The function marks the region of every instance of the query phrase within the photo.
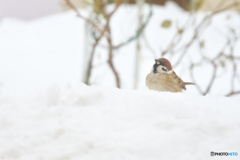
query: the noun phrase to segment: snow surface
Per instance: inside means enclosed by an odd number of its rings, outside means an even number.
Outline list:
[[[122,81],[123,90],[112,88],[115,84],[113,75],[106,63],[107,51],[102,47],[97,47],[93,73],[91,81],[94,86],[87,86],[79,82],[83,79],[84,68],[86,61],[84,54],[89,49],[85,40],[86,36],[85,24],[81,19],[77,18],[74,12],[67,12],[27,22],[10,18],[3,19],[0,24],[0,159],[39,160],[58,160],[101,159],[106,160],[110,159],[149,160],[170,159],[195,160],[210,159],[210,152],[240,152],[240,99],[217,96],[199,96],[192,86],[184,93],[174,93],[150,91],[145,88],[145,77],[151,69],[154,57],[147,47],[143,46],[139,90],[132,90],[134,79],[134,61],[136,50],[136,41],[114,52],[114,61]],[[161,22],[166,19],[172,20],[175,27],[174,19],[183,24],[188,15],[171,2],[165,7],[153,7],[154,14],[145,32],[150,44],[158,52],[170,41],[174,28],[160,29]],[[111,23],[116,30],[112,31],[114,45],[124,41],[136,31],[137,8],[130,6],[122,6],[114,16]],[[211,52],[223,43],[223,39],[218,38],[213,27],[206,33],[210,36],[204,36],[210,41],[219,40],[208,50]],[[223,20],[227,14],[233,15],[231,20],[238,26],[240,21],[233,11],[219,16],[217,23],[212,23],[221,28]],[[206,76],[209,70],[207,66],[198,71],[200,85],[206,85]],[[187,75],[180,72],[187,66],[183,66],[175,69],[184,81],[191,81]],[[219,95],[227,92],[229,87],[225,86],[220,87],[216,86],[218,94],[214,93],[213,95]],[[189,51],[195,53],[197,49],[196,45]],[[227,68],[225,72],[230,73],[231,68]],[[227,83],[226,78],[222,78],[223,83]],[[105,45],[105,41],[101,41],[101,45]],[[240,47],[235,50],[239,51]]]
[[[192,95],[188,94],[124,89],[117,89],[105,87],[87,86],[83,84],[79,84],[78,86],[62,88],[56,85],[31,95],[23,95],[20,97],[13,94],[1,94],[0,99],[1,112],[0,125],[0,159],[15,159],[24,160],[28,159],[61,160],[95,159],[104,160],[113,159],[146,160],[175,159],[192,160],[213,159],[210,155],[211,151],[235,152],[239,153],[240,149],[240,110],[239,106],[240,100],[229,98]],[[231,157],[232,160],[240,157]]]

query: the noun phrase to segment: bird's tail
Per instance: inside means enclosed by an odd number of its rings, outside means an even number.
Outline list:
[[[189,82],[184,82],[185,85],[197,85],[195,83]]]

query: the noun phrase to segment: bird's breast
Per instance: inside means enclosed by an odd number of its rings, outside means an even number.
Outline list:
[[[146,79],[146,83],[147,87],[151,90],[157,90],[159,91],[163,89],[161,88],[163,87],[159,86],[159,84],[161,81],[161,75],[157,74],[150,72],[152,73],[149,73]]]
[[[175,81],[176,80],[171,79],[171,76],[169,75],[155,74],[151,72],[152,73],[149,73],[146,79],[146,83],[147,87],[151,90],[164,91],[177,92],[181,92],[182,90],[177,84]]]

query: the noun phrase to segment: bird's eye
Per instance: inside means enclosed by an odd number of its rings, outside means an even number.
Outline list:
[[[157,61],[157,64],[160,65],[160,63],[161,62]]]
[[[162,70],[166,72],[167,72],[167,68],[166,70],[163,66],[162,69]]]

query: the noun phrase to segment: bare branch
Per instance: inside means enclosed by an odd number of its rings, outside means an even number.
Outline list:
[[[216,10],[212,12],[212,13],[204,17],[202,21],[200,22],[196,28],[195,27],[194,33],[192,37],[189,41],[188,43],[181,47],[179,47],[183,50],[177,61],[173,66],[175,67],[179,65],[182,60],[190,47],[197,38],[202,34],[204,30],[209,24],[210,23],[208,23],[211,18],[217,14],[227,10],[240,4],[238,3],[240,2],[235,2],[221,9]],[[167,49],[162,52],[162,56],[163,56],[168,52],[174,49],[177,45],[177,43],[175,42],[180,42],[175,40],[178,38],[180,38],[181,40],[182,34],[179,35],[178,30],[177,33],[176,33],[171,41],[168,46]],[[188,21],[188,19],[183,28],[183,32],[186,28],[186,25]]]
[[[77,8],[72,4],[70,0],[65,0],[67,5],[76,12],[77,16],[81,18],[94,27],[100,34],[100,36],[96,39],[94,44],[93,45],[88,66],[87,71],[85,82],[87,84],[89,84],[89,80],[91,75],[92,65],[92,63],[95,51],[98,44],[102,37],[105,36],[107,39],[109,46],[109,56],[108,63],[113,72],[115,77],[116,77],[117,87],[120,88],[120,79],[113,64],[112,57],[113,59],[113,52],[112,54],[113,49],[111,37],[111,34],[109,24],[111,16],[116,12],[119,7],[123,2],[123,0],[119,0],[117,1],[114,9],[108,14],[107,15],[103,9],[103,13],[106,17],[106,23],[104,27],[104,29],[99,28],[92,20],[81,15]]]
[[[106,24],[108,25],[107,29],[109,36],[108,35],[107,39],[109,46],[109,52],[108,63],[114,74],[115,75],[117,87],[120,88],[120,79],[118,74],[113,64],[113,48],[111,36],[111,29],[110,31],[109,23]]]
[[[233,91],[231,92],[225,96],[229,97],[237,94],[240,94],[240,91]]]
[[[190,69],[190,73],[193,83],[195,83],[197,88],[201,95],[202,94],[203,96],[203,92],[199,86],[196,82],[195,78],[193,74],[193,70],[195,66],[192,62]]]
[[[217,72],[217,66],[212,60],[212,64],[214,68],[214,70],[212,76],[212,77],[209,84],[208,85],[207,89],[206,90],[203,94],[204,95],[208,94],[212,86],[214,81],[215,81]]]
[[[107,18],[107,22],[105,27],[108,34],[107,38],[106,36],[108,42],[109,48],[109,52],[108,63],[110,67],[113,72],[116,79],[116,83],[118,88],[122,87],[120,85],[120,78],[113,64],[113,48],[111,34],[110,24],[109,26],[111,16],[116,12],[119,7],[122,2],[123,4],[123,1],[119,1],[116,5],[113,11],[108,15],[109,17]]]
[[[109,18],[116,12],[119,7],[123,2],[123,0],[118,0],[116,3],[115,7],[112,12],[111,12],[106,16]]]
[[[145,22],[140,26],[135,35],[129,38],[129,39],[122,43],[117,45],[118,46],[113,46],[113,49],[118,49],[123,46],[126,45],[139,37],[144,30],[147,25],[149,22],[153,13],[152,12],[152,6],[151,9],[147,18]]]
[[[103,35],[100,35],[95,41],[95,42],[92,47],[92,50],[90,54],[90,59],[88,64],[87,71],[85,79],[85,84],[89,85],[90,84],[90,80],[92,68],[92,64],[94,55],[96,48],[96,47],[98,44]]]
[[[159,57],[158,56],[157,52],[155,51],[149,43],[149,42],[146,36],[145,35],[144,33],[143,35],[143,39],[145,43],[147,48],[152,52],[155,58]]]
[[[101,33],[102,32],[104,31],[98,27],[92,20],[81,15],[78,9],[74,6],[70,0],[65,0],[66,4],[72,9],[76,12],[77,16],[81,18],[90,24]]]

